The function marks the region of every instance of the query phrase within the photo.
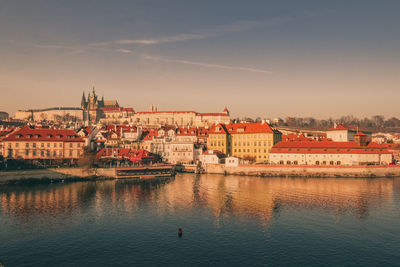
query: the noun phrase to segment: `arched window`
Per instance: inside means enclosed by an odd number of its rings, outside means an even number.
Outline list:
[[[336,165],[341,165],[341,161],[337,161]]]
[[[289,160],[285,163],[288,165],[292,164],[291,163],[291,161]]]
[[[317,161],[316,160],[315,165],[319,165],[320,163],[321,162]]]

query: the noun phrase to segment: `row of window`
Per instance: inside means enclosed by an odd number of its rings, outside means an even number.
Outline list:
[[[256,146],[257,146],[258,143],[258,146],[267,146],[267,142],[266,141],[262,142],[260,141],[256,141],[253,143],[255,147]],[[245,145],[250,146],[251,144],[251,142],[246,142],[248,143],[244,142],[243,143],[241,142],[234,142],[234,146],[242,146],[240,145],[247,146]],[[268,143],[269,146],[272,146],[272,142],[270,140]]]
[[[31,146],[34,148],[39,147],[39,146],[43,148],[45,147],[50,148],[51,146],[51,144],[53,144],[53,147],[56,148],[57,146],[61,148],[62,146],[63,148],[63,143],[49,143],[50,142],[44,143],[32,143],[26,142],[25,145],[26,148],[28,148]],[[20,143],[17,142],[13,144],[15,148],[19,148],[20,146]],[[11,148],[13,143],[11,142],[8,143],[8,148]],[[72,148],[74,143],[70,142],[69,145],[70,148]],[[81,143],[78,142],[76,146],[77,147],[81,147]],[[21,143],[22,146],[24,144],[22,143]]]
[[[44,157],[45,155],[48,157],[52,157],[63,156],[63,151],[58,151],[60,152],[54,151],[43,151],[29,150],[25,150],[25,156],[30,156],[28,155],[36,156],[40,156]],[[73,150],[69,150],[67,154],[66,152],[66,155],[73,156]],[[13,151],[11,149],[9,152],[9,156],[11,156],[13,155]],[[81,155],[81,151],[79,149],[76,154],[79,156]]]
[[[238,149],[234,149],[234,152],[242,152],[242,151],[244,152],[250,152],[250,149],[247,149],[248,150],[246,151],[246,149]],[[262,149],[258,149],[258,153],[263,153],[261,152],[266,153],[267,153],[267,149],[263,149],[262,151]],[[254,153],[257,153],[257,149],[254,149]]]
[[[292,161],[288,160],[287,162],[286,160],[286,165],[298,165],[298,161]],[[315,161],[314,165],[327,165],[327,161],[321,161],[323,162],[317,161]],[[341,165],[341,161],[331,161],[330,160],[329,165]],[[279,163],[280,165],[284,165],[285,163],[282,159]]]

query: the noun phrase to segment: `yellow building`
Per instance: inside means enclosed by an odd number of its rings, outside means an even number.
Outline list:
[[[266,123],[261,122],[259,123],[236,123],[223,125],[219,124],[210,129],[208,142],[207,143],[209,149],[218,150],[226,154],[260,163],[269,162],[269,153],[273,145],[281,141],[281,134],[278,130],[273,129]]]
[[[217,150],[225,154],[230,155],[231,153],[230,137],[229,133],[226,128],[226,125],[222,124],[214,124],[211,129],[210,129],[208,134],[207,145],[208,149],[213,150]]]

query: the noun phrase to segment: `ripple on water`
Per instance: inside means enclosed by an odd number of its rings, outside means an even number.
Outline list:
[[[182,174],[166,183],[140,185],[127,182],[102,181],[27,187],[0,186],[0,257],[7,266],[70,266],[74,265],[97,266],[157,265],[161,266],[194,265],[345,265],[393,265],[400,261],[400,229],[400,179],[341,179],[267,178]],[[176,231],[181,226],[183,230],[183,237],[179,238]]]

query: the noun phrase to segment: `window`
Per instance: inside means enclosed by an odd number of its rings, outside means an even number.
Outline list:
[[[69,143],[69,147],[72,148],[73,144],[71,143]]]
[[[334,165],[334,161],[330,161],[330,165]]]
[[[46,155],[49,157],[50,157],[50,151],[47,151]]]
[[[57,155],[57,151],[53,151],[53,156],[56,157]]]
[[[316,160],[315,165],[319,165],[320,163],[321,162],[317,161]]]
[[[69,156],[72,156],[72,150],[69,151]]]
[[[28,156],[29,154],[29,150],[25,150],[25,155]]]
[[[53,146],[56,147],[57,147],[57,143],[53,143]]]
[[[41,151],[41,155],[43,158],[44,154],[44,151]]]
[[[292,164],[291,163],[291,161],[289,160],[285,163],[288,165]]]
[[[19,147],[19,143],[15,143],[15,147],[18,148]]]
[[[79,142],[77,146],[80,147],[81,145]]]
[[[44,143],[41,143],[41,147],[43,148],[44,147]]]
[[[59,143],[59,147],[61,148],[62,147],[62,143]]]
[[[50,143],[47,143],[47,147],[49,148],[50,147]]]
[[[34,156],[36,156],[36,151],[34,149],[32,152],[33,157]]]
[[[29,143],[25,143],[25,147],[28,148],[29,148]]]

